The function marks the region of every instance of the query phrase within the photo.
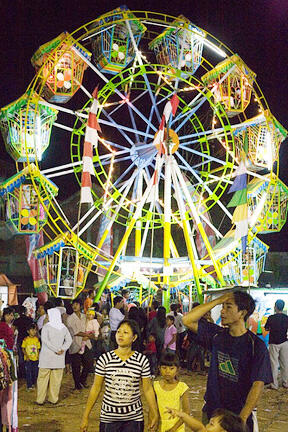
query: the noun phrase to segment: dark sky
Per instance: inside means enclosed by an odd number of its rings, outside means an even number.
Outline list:
[[[182,13],[194,23],[225,43],[232,51],[238,53],[246,63],[257,75],[257,81],[267,100],[272,114],[288,129],[288,74],[287,70],[288,58],[288,0],[282,0],[186,0],[152,0],[127,0],[126,4],[132,10],[145,10],[165,13],[176,16]],[[86,23],[96,18],[101,14],[121,5],[121,1],[77,0],[1,0],[0,7],[1,18],[0,41],[1,58],[0,63],[0,106],[4,106],[23,94],[34,74],[30,59],[38,46],[52,39],[65,30],[72,32]],[[271,246],[271,250],[288,250],[288,229],[287,224],[281,233],[270,236],[263,236],[263,240]],[[287,141],[283,143],[280,153],[281,160],[280,169],[280,177],[288,185],[288,154]]]

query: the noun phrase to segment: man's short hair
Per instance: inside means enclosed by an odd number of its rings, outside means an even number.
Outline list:
[[[47,313],[48,310],[53,308],[55,307],[54,302],[50,301],[52,300],[47,300],[47,302],[45,302],[44,307],[45,312]]]
[[[120,303],[123,299],[123,297],[121,296],[118,296],[114,297],[113,301],[114,307],[115,307],[117,303]]]
[[[276,310],[283,311],[285,304],[285,303],[282,299],[278,299],[275,303],[275,307],[278,309]]]
[[[29,330],[32,329],[37,330],[37,324],[33,323],[31,323],[27,328],[27,334]]]
[[[255,301],[251,295],[246,292],[238,290],[237,290],[233,292],[233,294],[235,303],[237,306],[239,311],[246,310],[246,314],[244,317],[245,322],[254,311],[255,309]]]
[[[61,307],[63,304],[63,299],[61,298],[55,298],[54,301],[55,307]]]
[[[74,299],[73,300],[71,304],[72,304],[72,305],[76,303],[77,303],[81,306],[82,306],[82,302],[80,298],[78,297]]]

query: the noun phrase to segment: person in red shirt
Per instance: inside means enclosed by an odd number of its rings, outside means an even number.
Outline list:
[[[12,350],[14,345],[14,333],[12,327],[12,323],[14,319],[14,312],[12,308],[8,307],[4,308],[0,324],[0,339],[4,339],[6,345],[9,350]]]
[[[150,322],[155,316],[156,318],[157,312],[157,310],[159,306],[159,302],[157,300],[153,300],[151,305],[151,309],[148,316],[148,321]]]
[[[151,375],[155,377],[157,374],[157,358],[156,339],[156,334],[154,333],[150,333],[150,334],[147,341],[145,345],[145,349],[143,352],[147,357],[149,361],[151,373]]]

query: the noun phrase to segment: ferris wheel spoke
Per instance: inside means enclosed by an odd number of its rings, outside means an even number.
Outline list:
[[[205,244],[207,251],[211,258],[215,271],[216,272],[220,282],[224,286],[225,284],[224,279],[214,255],[213,251],[206,233],[192,199],[184,179],[175,159],[174,160],[175,162],[173,166],[175,169],[175,180],[177,185],[178,180],[180,185],[183,192],[188,205],[189,205],[192,214],[198,229]]]
[[[160,123],[161,117],[158,110],[155,99],[154,95],[151,88],[150,83],[147,77],[146,72],[146,68],[143,68],[143,63],[142,58],[135,40],[133,33],[131,29],[130,22],[126,19],[126,23],[129,33],[133,46],[135,52],[136,58],[141,67],[142,75],[146,84],[149,95],[157,117],[159,123]]]
[[[113,216],[109,223],[110,226],[112,226],[120,209],[123,204],[130,189],[137,174],[139,173],[135,170],[130,179],[118,189],[122,194],[122,195],[116,208]],[[101,214],[109,208],[114,201],[112,196],[104,203],[103,208],[99,210],[79,232],[79,236],[81,236]],[[101,243],[103,244],[109,230],[107,228],[102,238],[98,244],[97,248],[101,249]],[[85,216],[81,220],[81,224],[90,214],[89,209]],[[79,223],[73,227],[73,230],[77,229],[80,223],[80,220]]]
[[[211,172],[206,174],[206,172],[205,171],[205,175],[207,175],[207,179],[205,179],[205,184],[208,185],[208,184],[212,185],[219,182],[219,177],[221,176],[213,175]],[[231,185],[233,182],[234,181],[230,180],[229,179],[222,176],[221,179],[223,183]],[[198,182],[194,182],[196,183],[193,183],[195,187],[200,185],[203,183]]]
[[[130,128],[126,127],[123,125],[118,124],[112,117],[111,115],[106,112],[107,111],[103,109],[101,112],[110,120],[110,122],[106,122],[102,120],[102,122],[99,118],[99,122],[100,124],[102,123],[116,128],[125,139],[131,146],[133,145],[133,141],[131,139],[124,131],[131,131]]]
[[[186,161],[179,153],[180,152],[176,152],[177,155],[182,162],[187,168],[188,171],[198,180],[199,184],[203,186],[205,190],[209,195],[209,196],[214,197],[213,192],[208,186],[201,178],[198,174]],[[229,218],[231,221],[232,219],[232,215],[222,203],[220,200],[217,200],[216,202],[226,214]]]
[[[123,136],[128,141],[131,146],[135,143],[123,132],[125,131],[133,133],[138,133],[138,134],[146,137],[147,136],[153,140],[154,136],[150,134],[148,134],[137,129],[137,130],[134,129],[118,123],[113,119],[111,118],[110,117],[108,113],[104,113],[110,121],[107,121],[103,119],[99,119],[99,124],[101,124],[109,126],[118,129],[119,131]]]
[[[184,140],[194,138],[198,138],[198,140],[188,142],[192,144],[199,141],[199,137],[201,137],[200,139],[203,140],[208,140],[212,139],[221,138],[225,131],[227,133],[225,129],[226,128],[214,128],[216,129],[212,129],[185,135],[180,136],[179,139],[180,142]],[[233,128],[232,124],[231,126],[231,130]]]
[[[185,108],[184,112],[179,112],[174,118],[171,123],[171,126],[182,119],[183,118],[185,118],[187,113],[188,109],[194,108],[194,107],[198,106],[201,101],[206,100],[206,98],[200,93],[198,93],[187,105]],[[200,98],[200,101],[199,100]]]
[[[77,55],[82,58],[83,61],[101,78],[106,84],[109,83],[109,79],[95,66],[94,66],[92,62],[85,57],[82,53],[77,50]],[[121,91],[116,87],[114,89],[114,93],[115,93],[126,103],[131,106],[131,107],[146,124],[148,124],[148,119],[131,103]],[[157,130],[154,125],[150,122],[150,127],[156,132]],[[76,49],[72,47],[73,51],[74,50]]]
[[[102,140],[112,148],[117,148],[122,150],[123,151],[118,153],[121,153],[128,152],[129,150],[128,148],[123,145],[121,145],[112,141],[110,141],[106,139],[104,140]],[[99,140],[100,142],[100,139]]]
[[[136,167],[135,163],[133,163],[135,162],[131,163],[127,169],[123,172],[113,184],[114,187],[116,187],[122,180],[132,169]]]
[[[189,110],[189,111],[186,115],[183,121],[175,128],[175,132],[177,133],[197,111],[206,101],[206,98],[203,98],[196,106]]]
[[[215,162],[221,165],[225,165],[233,167],[233,163],[230,163],[226,161],[214,157],[206,153],[202,152],[200,152],[192,148],[188,147],[184,146],[186,145],[180,145],[179,148],[192,154],[194,154],[203,158],[207,160],[202,163],[204,163]]]
[[[136,140],[134,141],[139,142],[140,142],[138,131],[137,129],[135,119],[131,108],[128,104],[128,109],[131,121],[133,128],[135,131],[135,136]]]
[[[152,120],[153,115],[155,110],[155,107],[163,102],[163,100],[167,100],[170,96],[170,94],[169,94],[159,100],[157,101],[155,98],[156,105],[154,104],[151,105],[151,108],[149,116],[149,122],[153,121]],[[160,85],[161,77],[159,76],[157,80],[156,88]],[[146,133],[148,133],[150,128],[149,125],[150,124],[147,124],[146,129]],[[147,142],[147,138],[145,138],[145,142]],[[156,94],[157,96],[157,93]],[[160,121],[159,122],[160,124]]]

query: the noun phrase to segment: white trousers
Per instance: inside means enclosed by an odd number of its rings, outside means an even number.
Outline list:
[[[280,365],[281,384],[288,388],[288,341],[280,344],[269,344],[269,352],[273,378],[273,384],[272,384],[275,389],[278,389],[278,370]]]

